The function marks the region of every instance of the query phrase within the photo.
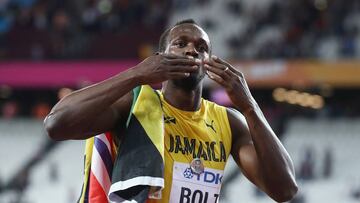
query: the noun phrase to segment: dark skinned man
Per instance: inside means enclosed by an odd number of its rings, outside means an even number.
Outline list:
[[[72,93],[57,103],[45,120],[45,127],[50,137],[56,140],[85,139],[100,133],[114,130],[119,125],[124,125],[130,110],[133,96],[132,89],[141,85],[163,83],[162,89],[159,93],[164,107],[164,115],[171,119],[169,125],[165,124],[165,167],[164,171],[165,187],[162,192],[162,200],[150,199],[146,202],[186,202],[194,199],[198,202],[217,202],[221,184],[221,179],[212,186],[197,185],[195,181],[184,183],[177,179],[178,175],[176,171],[180,167],[181,176],[187,178],[205,176],[206,171],[213,174],[222,174],[229,154],[231,154],[245,176],[273,199],[278,202],[288,201],[297,193],[293,163],[287,152],[269,125],[248,87],[244,75],[224,60],[211,54],[211,44],[207,33],[192,20],[186,20],[178,23],[163,33],[160,42],[160,52],[147,58],[137,65],[104,81]],[[226,108],[202,99],[202,82],[205,75],[223,87],[236,109]],[[195,155],[200,146],[207,152],[204,156],[196,157]],[[189,164],[197,164],[194,170],[186,171]],[[201,200],[190,195],[196,195],[195,191],[202,193]],[[187,150],[184,143],[194,147]]]

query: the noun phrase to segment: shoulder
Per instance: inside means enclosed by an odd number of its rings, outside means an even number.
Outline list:
[[[232,135],[232,139],[234,144],[239,143],[248,143],[250,135],[250,134],[246,119],[242,113],[241,113],[237,110],[233,108],[227,108],[227,112]]]
[[[228,108],[227,106],[226,111],[228,115],[229,121],[231,124],[232,126],[232,123],[237,124],[239,123],[237,122],[246,123],[246,120],[243,114],[238,111],[237,109],[229,107]]]

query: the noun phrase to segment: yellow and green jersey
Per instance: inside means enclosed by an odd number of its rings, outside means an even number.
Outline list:
[[[218,202],[224,167],[229,156],[231,148],[231,131],[227,115],[226,108],[201,98],[200,108],[196,111],[184,111],[176,108],[168,104],[160,92],[160,97],[164,114],[165,135],[164,140],[165,147],[164,154],[165,163],[164,170],[165,187],[161,193],[161,199],[150,199],[146,202],[152,203],[199,202]],[[196,174],[190,167],[191,162],[196,158],[200,158],[204,167],[204,171],[200,174]]]
[[[129,199],[139,202],[158,203],[186,203],[194,202],[199,203],[218,202],[222,180],[224,168],[230,153],[232,136],[227,114],[226,108],[201,98],[200,108],[196,111],[185,111],[175,108],[165,101],[164,97],[159,90],[157,95],[150,86],[141,86],[134,90],[134,97],[133,106],[128,119],[127,130],[123,133],[120,146],[116,149],[111,135],[107,133],[98,135],[87,140],[86,145],[84,183],[81,196],[79,202],[83,203],[115,201],[122,201]],[[150,186],[148,188],[138,186]],[[137,192],[133,193],[135,188]]]

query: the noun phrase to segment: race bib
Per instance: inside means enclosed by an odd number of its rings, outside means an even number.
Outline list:
[[[199,175],[192,172],[192,171],[188,163],[184,163],[174,162],[173,171],[173,175],[171,191],[170,196],[170,203],[217,203],[219,200],[221,186],[223,174],[223,170],[218,170],[205,167],[204,172]]]

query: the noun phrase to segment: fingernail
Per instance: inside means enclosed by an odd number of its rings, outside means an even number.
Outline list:
[[[212,55],[212,59],[216,60],[218,57],[214,55]]]
[[[213,79],[214,78],[210,75],[212,74],[209,74],[209,71],[206,71],[206,75],[207,74],[209,78]]]
[[[195,59],[196,64],[197,63],[201,63],[201,60],[199,59]]]
[[[190,73],[185,73],[185,76],[188,77],[190,76]]]
[[[199,66],[195,65],[191,67],[194,69],[197,69],[198,67]]]

